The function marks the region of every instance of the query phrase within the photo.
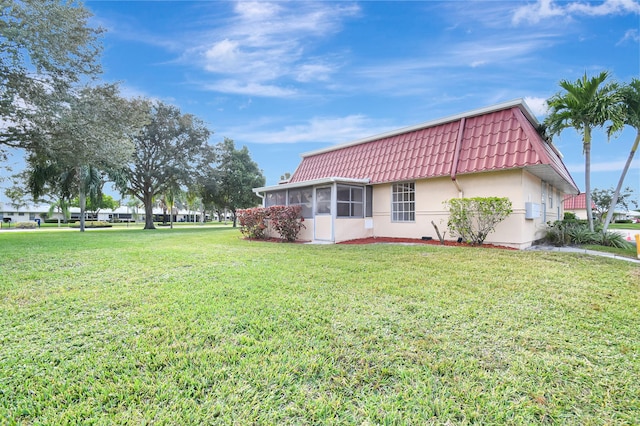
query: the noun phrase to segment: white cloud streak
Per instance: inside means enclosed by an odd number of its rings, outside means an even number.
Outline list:
[[[287,125],[278,130],[261,130],[262,125],[273,127],[273,123],[259,123],[253,126],[232,129],[228,129],[236,138],[254,143],[283,143],[290,144],[306,142],[334,143],[344,143],[390,130],[394,126],[384,126],[363,115],[356,114],[342,117],[315,117],[305,122],[292,125]]]
[[[559,4],[552,0],[539,0],[538,2],[519,7],[515,11],[512,19],[512,23],[517,25],[523,22],[534,24],[553,18],[561,17],[571,19],[574,15],[591,16],[603,16],[627,14],[640,14],[640,3],[633,0],[606,0],[601,3],[595,4],[580,2],[563,2]]]
[[[358,6],[342,3],[337,4],[297,2],[293,3],[237,2],[234,8],[234,16],[219,27],[209,32],[200,39],[199,43],[186,51],[183,56],[184,61],[197,63],[207,72],[222,77],[223,81],[203,85],[206,89],[229,93],[271,97],[286,97],[295,95],[300,92],[286,87],[288,82],[308,83],[318,81],[327,81],[339,66],[329,58],[317,58],[310,55],[314,41],[329,37],[339,31],[344,19],[358,14]]]

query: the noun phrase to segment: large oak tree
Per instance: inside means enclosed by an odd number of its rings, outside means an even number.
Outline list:
[[[159,101],[149,104],[149,122],[135,138],[135,147],[133,158],[128,167],[124,169],[121,189],[140,200],[145,206],[145,229],[155,229],[153,221],[153,207],[154,197],[166,193],[171,189],[182,185],[187,186],[196,179],[200,172],[212,159],[212,151],[208,141],[211,132],[201,120],[190,114],[182,114],[178,108]]]

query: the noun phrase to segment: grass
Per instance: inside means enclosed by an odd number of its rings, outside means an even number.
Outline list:
[[[636,259],[638,254],[635,244],[633,244],[627,248],[621,248],[613,247],[598,245],[581,245],[580,247],[584,249],[615,254],[616,255]]]
[[[613,223],[609,225],[609,229],[623,229],[640,230],[640,223]]]
[[[634,424],[640,419],[640,267],[623,261],[567,253],[523,252],[479,248],[387,245],[304,245],[242,241],[237,230],[221,227],[164,231],[0,232],[0,417],[7,424],[402,424]]]

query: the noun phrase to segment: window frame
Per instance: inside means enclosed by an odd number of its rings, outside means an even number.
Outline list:
[[[338,184],[336,190],[336,201],[337,199],[336,217],[341,218],[363,218],[365,206],[364,199],[365,196],[364,191],[364,187],[360,186],[350,185]],[[348,199],[340,200],[341,190],[343,195],[345,190],[348,190]],[[341,206],[344,210],[345,206],[348,210],[348,214],[341,213]],[[359,192],[359,201],[358,198],[356,192]]]
[[[415,223],[415,197],[416,191],[415,186],[415,182],[400,182],[391,184],[391,222],[398,223]]]

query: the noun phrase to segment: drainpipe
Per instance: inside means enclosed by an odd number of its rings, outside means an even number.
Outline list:
[[[451,170],[451,178],[458,191],[458,197],[463,199],[463,191],[456,177],[460,152],[462,147],[462,143],[465,125],[466,121],[466,117],[462,117],[460,121],[459,131],[458,133]]]
[[[255,192],[254,190],[254,192],[258,197],[262,199],[262,207],[264,207],[264,200],[265,196],[261,193],[259,192]]]

